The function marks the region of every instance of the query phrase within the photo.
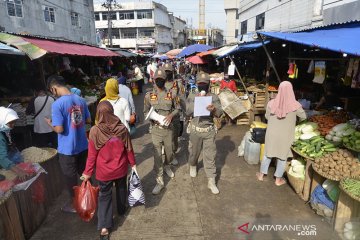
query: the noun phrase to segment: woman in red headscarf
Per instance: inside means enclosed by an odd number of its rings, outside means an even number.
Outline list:
[[[101,230],[100,239],[109,239],[109,230],[113,224],[112,219],[113,215],[112,210],[112,188],[114,182],[116,189],[116,197],[118,213],[122,215],[126,212],[127,192],[126,180],[128,169],[128,164],[136,168],[135,158],[129,133],[127,129],[117,116],[114,115],[114,111],[112,105],[107,101],[103,101],[98,104],[97,109],[97,114],[98,120],[97,124],[91,128],[89,136],[88,155],[85,171],[82,175],[86,182],[93,173],[94,167],[96,167],[96,178],[99,182],[100,192],[98,202],[98,229]]]
[[[306,119],[306,115],[300,103],[296,101],[294,91],[291,83],[287,81],[283,81],[280,85],[278,94],[275,99],[272,100],[268,103],[265,116],[268,120],[267,129],[265,139],[265,149],[264,158],[261,163],[260,171],[257,175],[258,180],[262,181],[265,174],[267,174],[270,163],[272,158],[277,158],[277,162],[276,171],[274,175],[276,177],[275,184],[279,187],[287,182],[283,179],[287,159],[292,157],[291,146],[295,137],[295,129],[297,118],[301,121]]]

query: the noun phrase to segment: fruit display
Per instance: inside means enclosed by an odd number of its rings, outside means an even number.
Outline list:
[[[343,124],[339,124],[332,128],[332,130],[327,134],[325,138],[328,140],[338,143],[342,143],[343,137],[351,136],[350,135],[355,132],[353,125],[346,123],[341,123]]]
[[[302,140],[300,139],[294,142],[293,147],[294,151],[295,151],[302,156],[309,158],[318,158],[324,155],[324,154],[337,151],[337,147],[332,143],[325,139],[321,136],[316,136],[306,140]]]
[[[321,135],[319,131],[317,131],[318,127],[318,124],[316,123],[311,122],[307,122],[296,126],[295,129],[295,140],[299,140],[299,139],[303,140],[307,140],[313,137]]]
[[[360,176],[360,163],[356,157],[355,158],[349,150],[340,149],[335,152],[329,153],[323,156],[314,160],[313,167],[316,172],[325,177],[333,180],[338,181],[346,177],[353,177]]]
[[[343,142],[344,146],[348,148],[349,149],[359,152],[360,152],[360,131],[354,131],[353,133],[347,136],[343,137]]]

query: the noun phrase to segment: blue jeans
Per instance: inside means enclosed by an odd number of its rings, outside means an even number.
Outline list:
[[[280,178],[282,178],[285,171],[286,163],[286,161],[277,158],[277,162],[276,169],[274,176]],[[261,173],[266,174],[268,173],[268,169],[271,162],[271,158],[269,158],[266,156],[265,155],[261,163],[260,170]]]

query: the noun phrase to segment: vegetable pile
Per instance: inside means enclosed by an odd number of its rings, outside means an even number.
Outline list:
[[[334,152],[337,150],[336,146],[332,143],[320,136],[316,136],[306,140],[297,140],[293,145],[294,150],[300,154],[306,157],[313,158],[317,158],[323,156],[325,153]]]
[[[357,151],[360,152],[360,132],[358,131],[354,131],[353,133],[348,136],[347,136],[343,138],[343,142],[344,146],[348,147],[349,148]]]
[[[346,177],[350,177],[360,176],[360,164],[357,158],[352,155],[350,151],[341,149],[337,151],[332,153],[327,154],[320,158],[316,158],[314,161],[313,167],[320,175],[324,175],[332,179],[336,180],[340,180]]]
[[[312,122],[318,123],[319,128],[318,129],[321,134],[321,135],[325,136],[326,135],[330,132],[333,127],[341,123],[345,123],[347,120],[346,114],[343,115],[345,116],[340,116],[336,113],[332,113],[332,112],[325,115],[316,115],[311,117],[310,120]]]
[[[338,143],[340,143],[342,142],[342,138],[350,135],[355,132],[355,130],[353,126],[347,123],[341,123],[343,124],[339,124],[332,128],[332,130],[327,134],[325,138],[328,140]]]
[[[296,126],[295,129],[295,140],[299,140],[299,139],[303,140],[307,140],[313,137],[321,135],[319,131],[317,131],[318,127],[318,124],[312,122],[308,122]]]
[[[342,180],[341,184],[344,190],[360,198],[360,180],[355,179],[351,178],[346,178]]]
[[[301,160],[292,159],[291,164],[288,173],[289,174],[296,178],[299,178],[303,180],[305,179],[305,162]]]

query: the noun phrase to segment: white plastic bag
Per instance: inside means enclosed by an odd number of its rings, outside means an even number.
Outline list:
[[[140,178],[136,170],[134,169],[133,169],[130,176],[129,183],[129,194],[128,198],[129,206],[132,207],[138,205],[145,205],[145,196],[142,185],[140,179]]]
[[[245,152],[245,144],[246,140],[251,138],[251,134],[249,130],[244,136],[241,143],[238,148],[238,155],[239,157],[244,156]]]

